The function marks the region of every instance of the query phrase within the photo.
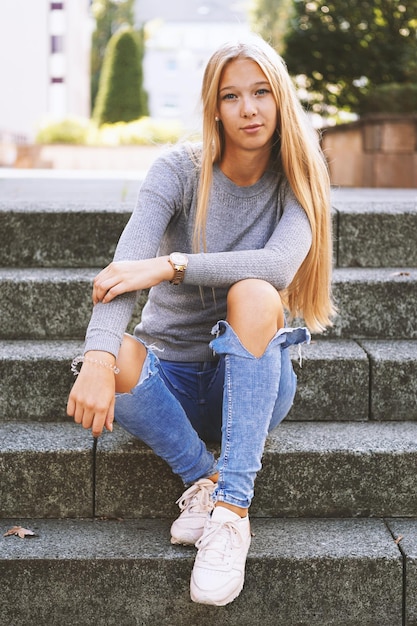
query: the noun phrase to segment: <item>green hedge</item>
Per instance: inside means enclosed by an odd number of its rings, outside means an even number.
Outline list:
[[[42,144],[72,144],[98,146],[136,145],[149,145],[171,143],[175,143],[183,137],[185,131],[178,121],[156,120],[147,117],[143,117],[130,123],[119,122],[115,124],[106,124],[99,127],[92,121],[83,119],[70,118],[59,121],[45,122],[37,134],[36,142]]]
[[[76,144],[85,144],[87,140],[89,125],[89,121],[75,118],[69,118],[59,121],[45,122],[36,135],[36,142],[43,144],[55,143]]]
[[[376,86],[360,97],[359,102],[359,114],[382,113],[405,114],[413,113],[417,113],[417,84],[413,83],[397,84],[399,83],[389,83]]]

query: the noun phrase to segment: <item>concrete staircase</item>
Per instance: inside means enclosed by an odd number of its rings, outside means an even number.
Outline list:
[[[139,181],[120,178],[101,180],[45,178],[1,178],[0,183],[0,620],[1,626],[137,626],[207,626],[211,624],[281,626],[396,626],[417,624],[417,314],[417,191],[361,190],[333,191],[335,244],[334,292],[341,313],[333,329],[304,349],[301,369],[296,350],[292,356],[299,379],[298,396],[289,417],[269,438],[251,512],[254,536],[249,555],[244,591],[234,603],[222,609],[193,604],[188,597],[189,578],[195,550],[169,544],[169,525],[178,512],[174,502],[183,490],[180,482],[151,451],[116,427],[95,445],[90,434],[74,424],[65,415],[66,400],[73,379],[69,369],[70,360],[79,353],[90,312],[91,277],[111,258],[114,246],[134,204]],[[15,524],[35,531],[33,538],[2,537]]]

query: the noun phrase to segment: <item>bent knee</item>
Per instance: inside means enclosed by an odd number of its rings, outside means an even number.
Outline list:
[[[269,282],[257,279],[247,279],[234,284],[229,290],[227,302],[227,320],[247,350],[257,357],[261,356],[277,331],[284,326],[284,311],[279,293]]]
[[[258,303],[264,306],[270,304],[278,308],[282,306],[281,299],[279,294],[275,287],[265,280],[250,278],[252,279],[245,279],[233,284],[228,293],[227,301],[229,306],[235,303]]]
[[[234,284],[229,290],[227,300],[227,304],[228,318],[235,320],[237,316],[251,319],[251,324],[260,325],[267,325],[272,324],[278,328],[284,326],[284,313],[281,298],[275,287],[266,281],[258,279],[245,279]]]

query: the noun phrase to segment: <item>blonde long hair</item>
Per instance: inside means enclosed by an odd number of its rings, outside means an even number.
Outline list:
[[[196,217],[193,242],[195,251],[205,248],[205,230],[212,180],[213,164],[221,161],[224,148],[224,139],[221,125],[215,121],[218,99],[219,84],[226,65],[237,58],[245,58],[257,63],[269,81],[277,106],[278,119],[277,132],[280,139],[280,152],[279,157],[282,169],[295,195],[307,214],[312,229],[312,247],[289,287],[281,295],[292,317],[303,317],[308,327],[315,332],[321,332],[331,324],[331,318],[335,312],[331,296],[332,248],[330,206],[330,184],[327,166],[319,144],[319,139],[297,97],[294,87],[283,60],[264,40],[255,35],[246,41],[235,44],[225,44],[214,53],[206,66],[202,87],[203,119],[203,145]]]

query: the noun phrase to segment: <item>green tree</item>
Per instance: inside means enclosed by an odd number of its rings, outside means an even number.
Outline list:
[[[329,105],[360,112],[362,100],[377,86],[393,83],[403,85],[417,83],[417,0],[294,0],[292,13],[285,42],[285,58],[291,75],[305,75],[307,88],[316,94],[317,109],[326,109]]]
[[[135,0],[93,0],[91,6],[92,13],[95,20],[95,29],[92,36],[91,65],[91,110],[94,110],[95,100],[97,95],[101,71],[107,45],[113,34],[122,27],[127,26],[134,27],[134,4]]]
[[[93,117],[98,124],[119,122],[120,121],[129,122],[147,114],[146,95],[143,90],[142,60],[143,56],[143,34],[128,28],[119,31],[111,37],[106,50]]]
[[[284,48],[284,41],[288,26],[293,0],[257,0],[252,10],[252,19],[251,19],[253,30],[261,35],[282,55]]]

